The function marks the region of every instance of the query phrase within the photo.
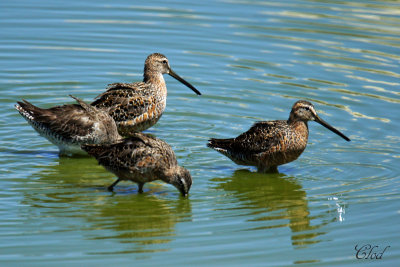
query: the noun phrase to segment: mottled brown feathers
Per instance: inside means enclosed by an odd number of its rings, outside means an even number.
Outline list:
[[[211,139],[208,145],[209,147],[213,148],[217,147],[223,149],[227,149],[235,153],[242,153],[244,150],[247,153],[259,153],[279,144],[280,136],[280,132],[282,128],[285,128],[285,121],[269,121],[267,122],[258,122],[253,125],[248,131],[241,134],[238,137],[229,139]]]
[[[44,109],[37,107],[25,100],[22,100],[25,102],[17,102],[21,109],[31,116],[32,120],[36,123],[43,125],[41,126],[47,128],[55,134],[59,135],[67,140],[72,140],[74,136],[85,136],[92,127],[94,122],[90,120],[86,110],[79,105],[75,104],[69,105],[58,106],[47,109]]]
[[[168,168],[177,164],[175,156],[170,146],[166,143],[160,140],[144,134],[137,133],[132,136],[125,139],[121,142],[109,145],[85,145],[81,147],[97,159],[98,159],[100,164],[106,167],[118,169],[121,168],[131,168],[135,169],[141,166],[143,160],[150,158],[156,159],[152,163],[147,165],[148,168]]]
[[[157,53],[153,53],[147,57],[144,66],[143,82],[130,83],[118,83],[110,84],[106,92],[99,95],[91,105],[107,110],[110,116],[115,120],[120,134],[125,136],[129,136],[133,133],[145,130],[152,126],[161,118],[166,106],[167,90],[163,74],[168,74],[187,86],[199,95],[201,93],[189,83],[173,72],[169,65],[168,59],[164,55]]]
[[[308,139],[308,127],[307,123],[310,119],[315,121],[344,138],[345,140],[350,141],[350,139],[321,119],[317,114],[312,104],[307,101],[301,100],[296,102],[293,106],[288,120],[267,121],[255,123],[248,131],[243,133],[236,138],[224,139],[217,139],[213,138],[209,140],[208,146],[228,157],[236,163],[242,165],[256,166],[260,172],[277,171],[277,166],[293,161],[299,157],[306,147]]]
[[[189,172],[185,169],[179,166],[172,148],[165,142],[152,136],[140,133],[134,133],[131,137],[127,138],[120,142],[110,145],[83,145],[82,148],[97,159],[101,165],[118,176],[118,180],[109,187],[110,191],[121,180],[130,180],[139,184],[139,192],[144,183],[160,179],[175,186],[183,195],[187,195],[192,182]]]
[[[126,86],[120,87],[116,85],[98,97],[98,99],[91,104],[99,108],[103,108],[108,110],[110,116],[112,116],[117,123],[129,120],[133,120],[143,114],[145,114],[160,102],[163,100],[161,98],[157,99],[156,93],[151,90],[146,90],[142,87],[145,83],[137,83],[131,84],[132,88]],[[140,87],[135,87],[136,84]]]
[[[121,138],[118,132],[114,121],[107,113],[87,104],[81,100],[72,96],[79,104],[73,104],[58,106],[46,109],[37,107],[25,100],[22,102],[17,102],[16,108],[20,113],[33,127],[37,132],[59,147],[61,153],[69,153],[69,150],[75,151],[80,149],[80,144],[107,143],[115,142]]]
[[[296,138],[294,133],[286,121],[281,120],[279,121],[269,121],[256,123],[247,131],[235,138],[227,139],[210,139],[208,146],[223,154],[231,159],[237,164],[244,165],[257,166],[261,172],[262,169],[271,170],[275,170],[276,166],[286,163],[295,159],[299,156],[306,146],[308,134],[306,124],[303,125],[303,138],[300,138],[296,144],[292,144],[291,139]]]
[[[165,109],[167,92],[165,82],[162,75],[158,75],[159,80],[153,79],[152,82],[120,83],[115,83],[110,85],[107,91],[97,97],[97,98],[91,105],[107,110],[109,114],[115,121],[121,135],[129,136],[133,133],[142,131],[154,125],[159,119]]]

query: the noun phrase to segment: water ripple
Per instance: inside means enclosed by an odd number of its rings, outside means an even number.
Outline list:
[[[378,245],[395,244],[400,237],[396,228],[398,219],[400,146],[399,99],[400,28],[399,5],[397,1],[266,1],[226,0],[215,2],[154,2],[148,3],[69,1],[57,3],[42,1],[7,1],[2,4],[2,27],[0,42],[0,91],[1,184],[4,189],[0,198],[0,233],[3,241],[1,258],[9,264],[20,265],[58,263],[73,265],[78,261],[91,264],[150,265],[187,265],[187,258],[194,265],[284,265],[316,263],[349,265],[355,262],[353,249],[356,244],[369,243]],[[89,102],[111,83],[141,81],[145,57],[154,51],[167,54],[173,69],[204,93],[198,98],[169,76],[165,75],[168,88],[167,108],[159,123],[147,131],[171,144],[179,162],[191,172],[194,181],[188,199],[182,199],[174,188],[163,183],[148,183],[142,195],[137,193],[137,185],[123,182],[114,195],[104,188],[116,178],[90,157],[76,158],[59,158],[57,148],[38,135],[14,109],[15,102],[25,98],[42,108],[71,103],[68,93],[78,96]],[[298,98],[314,102],[319,115],[353,139],[348,143],[311,121],[308,147],[298,160],[279,167],[281,174],[257,174],[255,168],[236,165],[225,157],[206,147],[209,137],[226,138],[237,136],[259,120],[287,119],[292,105]],[[386,253],[384,263],[395,266],[400,252],[393,250]]]

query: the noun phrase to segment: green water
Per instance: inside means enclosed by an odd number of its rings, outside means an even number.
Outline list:
[[[138,2],[124,1],[14,1],[8,0],[0,2],[0,113],[0,187],[0,265],[5,266],[144,266],[200,266],[232,266],[345,265],[396,266],[400,261],[399,207],[400,125],[400,4],[396,1],[259,1]],[[188,199],[183,199],[174,187],[159,182],[146,184],[144,194],[138,195],[135,183],[121,182],[113,195],[104,188],[116,179],[90,158],[59,158],[56,147],[38,135],[13,108],[17,100],[26,99],[42,107],[72,103],[68,93],[89,101],[105,90],[107,83],[141,81],[144,59],[153,51],[167,55],[173,69],[203,93],[200,97],[169,76],[165,77],[168,89],[167,108],[159,123],[147,131],[171,144],[181,165],[190,170],[194,180]],[[347,142],[318,124],[310,122],[309,146],[297,161],[279,167],[280,174],[257,174],[254,168],[237,165],[205,145],[209,137],[224,138],[233,137],[248,129],[254,121],[287,119],[291,106],[297,99],[306,99],[314,104],[321,117],[352,139]],[[373,252],[380,252],[388,246],[381,259],[357,259],[355,246],[378,246]]]

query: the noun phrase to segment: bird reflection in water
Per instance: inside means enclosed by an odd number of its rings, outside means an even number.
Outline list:
[[[254,226],[246,230],[257,231],[283,227],[290,227],[292,234],[292,245],[297,248],[303,247],[320,242],[319,236],[326,233],[320,229],[336,219],[328,219],[330,211],[320,215],[311,215],[306,193],[295,177],[291,177],[284,174],[264,174],[251,172],[247,170],[236,170],[232,177],[222,178],[214,178],[213,181],[218,183],[216,189],[223,190],[234,196],[237,200],[235,208],[243,210],[248,208],[249,212],[245,215],[253,217],[247,222],[254,222]]]
[[[168,192],[162,184],[152,183],[150,194],[136,194],[136,186],[132,185],[130,190],[115,195],[104,191],[103,183],[114,176],[107,172],[92,158],[69,158],[63,157],[54,159],[54,163],[47,166],[37,166],[40,170],[29,177],[24,178],[27,182],[23,184],[25,188],[20,212],[24,214],[35,214],[35,218],[30,218],[30,223],[40,222],[45,218],[56,218],[59,223],[51,229],[55,232],[64,231],[79,232],[88,240],[110,240],[106,242],[117,242],[121,244],[117,246],[110,245],[109,249],[104,251],[104,244],[97,247],[88,248],[88,254],[138,253],[163,251],[170,248],[164,244],[174,240],[176,224],[180,222],[192,220],[191,202],[187,199],[177,199],[175,195],[169,199]],[[88,222],[83,228],[81,220]],[[97,249],[101,249],[100,253]]]
[[[135,244],[135,246],[123,251],[116,251],[112,250],[108,252],[100,253],[101,254],[130,253],[156,252],[169,250],[170,246],[163,246],[164,243],[168,243],[175,239],[175,227],[177,223],[184,221],[191,220],[191,205],[189,200],[168,200],[159,198],[159,196],[149,195],[145,196],[132,194],[128,196],[124,195],[116,195],[112,198],[108,198],[96,215],[88,218],[88,221],[97,229],[112,229],[112,233],[92,238],[98,240],[112,239],[127,244]]]

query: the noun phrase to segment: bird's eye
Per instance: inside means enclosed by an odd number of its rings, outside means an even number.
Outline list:
[[[167,64],[167,60],[163,60],[162,62],[163,64]]]
[[[309,107],[305,107],[304,106],[305,110],[309,111],[311,109]]]

